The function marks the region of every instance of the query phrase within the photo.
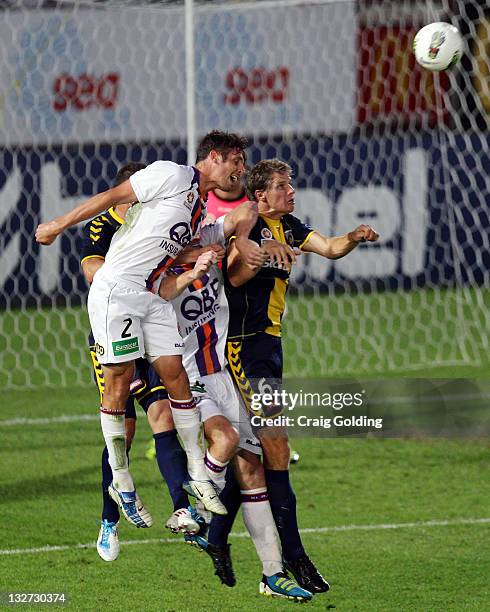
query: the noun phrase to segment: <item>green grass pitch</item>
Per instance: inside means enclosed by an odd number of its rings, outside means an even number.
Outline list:
[[[284,324],[285,376],[320,377],[358,376],[384,378],[409,376],[451,378],[490,378],[490,291],[469,289],[460,291],[444,289],[368,294],[331,296],[321,295],[289,296]],[[66,309],[14,311],[0,314],[0,388],[14,387],[21,389],[27,384],[32,387],[79,385],[90,381],[90,363],[86,356],[88,318],[84,307]]]
[[[490,522],[472,522],[489,516],[490,492],[488,488],[489,441],[353,440],[295,440],[295,447],[302,457],[292,472],[304,542],[310,554],[331,582],[331,592],[314,598],[313,609],[368,610],[489,610],[488,560],[490,556]],[[186,546],[162,527],[171,509],[155,463],[143,457],[149,431],[141,417],[130,463],[141,494],[157,521],[150,530],[137,530],[123,521],[119,532],[123,543],[119,559],[111,565],[100,560],[94,548],[79,548],[78,544],[92,544],[97,537],[100,506],[98,466],[102,440],[97,421],[1,427],[0,436],[2,520],[1,524],[0,591],[68,592],[71,610],[183,610],[283,610],[293,603],[262,598],[257,592],[261,569],[250,541],[242,536],[230,538],[238,584],[233,590],[219,584],[206,555]],[[93,411],[97,396],[81,388],[69,392],[53,392],[48,396],[29,392],[6,403],[2,418],[41,417],[56,414],[87,414]],[[66,548],[42,552],[21,552],[49,545]],[[243,533],[243,526],[239,520],[234,532]],[[129,546],[131,541],[147,541]]]
[[[238,584],[233,590],[220,585],[208,557],[187,546],[163,528],[171,509],[156,463],[143,457],[150,434],[143,413],[139,411],[138,431],[131,453],[131,466],[141,495],[157,520],[151,530],[136,530],[124,521],[120,524],[121,556],[111,565],[100,560],[93,545],[98,533],[100,506],[99,463],[103,440],[96,420],[7,425],[13,418],[48,419],[62,415],[96,415],[97,397],[86,368],[87,385],[77,387],[68,375],[65,388],[43,388],[9,391],[3,383],[0,429],[0,494],[2,515],[0,527],[0,592],[15,591],[67,592],[72,610],[210,611],[223,610],[284,610],[295,604],[258,596],[259,561],[239,519],[230,542]],[[304,542],[309,554],[332,584],[330,593],[314,597],[311,608],[347,611],[452,610],[490,610],[488,566],[490,555],[490,490],[488,486],[490,459],[489,439],[294,439],[294,446],[302,458],[291,470]],[[327,307],[320,297],[299,301],[291,295],[290,304],[296,316],[289,318],[285,342],[286,372],[322,376],[334,356],[340,369],[357,350],[366,365],[365,376],[388,377],[423,375],[490,378],[490,358],[481,356],[489,332],[471,304],[488,304],[488,295],[467,295],[463,304],[450,291],[444,300],[440,293],[423,292],[409,302],[403,293],[339,298]],[[58,384],[59,369],[65,359],[63,348],[81,314],[74,310],[65,312],[0,316],[0,371],[22,384],[23,371],[31,370],[36,381]],[[389,326],[390,334],[382,334],[382,347],[365,340],[373,330],[362,328],[362,314],[379,313],[381,329]],[[390,337],[403,338],[405,354],[398,369],[384,370],[384,360],[392,348]],[[326,352],[322,354],[302,331],[312,316]],[[438,367],[402,370],[404,361],[418,364],[422,353]],[[81,328],[75,334],[83,356],[85,333]],[[45,374],[36,371],[33,355],[38,354]],[[31,353],[24,351],[20,338],[27,337]],[[43,334],[44,329],[58,327],[58,334]],[[441,326],[442,314],[443,307],[449,323]],[[464,328],[464,343],[454,340]],[[441,347],[452,352],[444,361]],[[334,327],[336,311],[344,315]]]

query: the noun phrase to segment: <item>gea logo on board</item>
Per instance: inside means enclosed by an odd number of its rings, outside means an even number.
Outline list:
[[[53,83],[53,91],[54,97],[52,101],[52,106],[55,111],[59,112],[63,112],[71,109],[81,111],[93,108],[108,109],[112,109],[116,106],[118,94],[120,75],[114,71],[100,76],[100,77],[86,73],[75,76],[70,74],[64,73],[56,77]]]
[[[241,103],[252,104],[257,104],[269,101],[279,104],[285,101],[287,97],[288,88],[290,77],[290,72],[288,68],[284,66],[279,66],[270,70],[263,67],[258,67],[250,69],[245,69],[241,67],[236,67],[228,71],[225,77],[225,86],[228,91],[224,96],[224,104],[237,105]]]

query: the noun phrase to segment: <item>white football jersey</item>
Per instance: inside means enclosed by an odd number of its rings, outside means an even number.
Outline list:
[[[115,234],[113,238],[103,266],[106,276],[132,282],[147,288],[151,289],[156,278],[171,265],[177,256],[199,230],[200,223],[205,214],[205,206],[199,195],[199,171],[191,166],[182,166],[169,161],[156,161],[146,168],[135,173],[129,179],[138,200],[127,212],[125,222]]]
[[[184,341],[183,365],[188,375],[191,385],[204,376],[222,371],[226,364],[225,352],[229,318],[229,311],[228,304],[225,294],[222,272],[217,265],[213,265],[208,273],[194,282],[172,301],[177,317],[180,332]],[[223,217],[214,224],[203,226],[200,233],[200,244],[204,246],[215,243],[224,244]],[[172,268],[171,273],[181,273],[190,267],[184,265]]]

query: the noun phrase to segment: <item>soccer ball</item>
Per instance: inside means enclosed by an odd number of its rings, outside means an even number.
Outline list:
[[[425,26],[417,32],[413,42],[413,48],[417,62],[423,67],[432,71],[442,71],[452,67],[458,63],[463,53],[463,39],[458,29],[450,24],[442,22],[436,22]]]

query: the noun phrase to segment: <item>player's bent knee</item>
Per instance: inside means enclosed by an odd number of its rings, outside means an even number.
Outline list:
[[[134,374],[134,362],[130,362],[119,364],[111,364],[103,365],[104,386],[103,399],[103,405],[107,407],[116,408],[114,407],[123,408],[129,395],[130,384]]]
[[[221,416],[214,416],[205,421],[204,426],[205,435],[210,445],[215,445],[230,454],[234,452],[238,445],[240,438],[238,433],[227,419]]]
[[[134,374],[134,361],[121,364],[102,365],[105,385],[105,390],[110,389],[119,390],[117,389],[128,387],[128,389]]]
[[[152,430],[153,434],[157,434],[174,429],[174,423],[170,407],[170,404],[168,400],[159,400],[152,403],[147,411],[148,422]]]
[[[174,355],[172,356],[162,356],[155,360],[152,364],[157,373],[167,389],[169,396],[175,399],[186,399],[190,397],[190,389],[187,374],[182,364],[182,359],[180,355]]]
[[[160,356],[151,364],[166,386],[168,381],[176,380],[183,375],[186,375],[183,367],[181,355],[174,355],[170,356]]]

